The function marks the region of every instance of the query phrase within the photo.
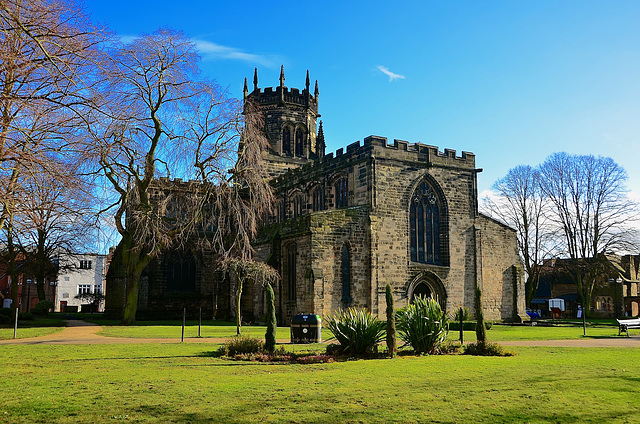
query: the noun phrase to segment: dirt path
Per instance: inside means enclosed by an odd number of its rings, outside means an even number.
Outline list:
[[[41,344],[45,345],[54,344],[130,344],[153,343],[181,343],[180,338],[139,338],[109,337],[98,335],[102,328],[98,325],[79,320],[66,320],[67,326],[61,332],[39,337],[4,340],[0,340],[0,345],[13,345],[17,344],[36,345]],[[498,343],[505,346],[537,346],[560,347],[640,347],[640,336],[635,335],[630,337],[602,338],[592,338],[572,340],[549,340],[527,341],[503,341]],[[184,343],[223,343],[227,338],[191,338],[185,338]],[[280,339],[276,341],[281,344],[289,343],[289,339]]]

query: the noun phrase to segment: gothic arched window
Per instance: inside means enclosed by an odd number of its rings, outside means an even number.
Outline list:
[[[348,207],[348,189],[347,178],[341,178],[335,182],[335,208],[344,208]]]
[[[304,210],[306,207],[306,200],[304,195],[303,194],[299,194],[294,197],[293,202],[293,218],[296,218],[302,215]]]
[[[342,296],[342,302],[345,307],[347,307],[351,304],[352,300],[351,293],[351,265],[349,247],[345,244],[342,249],[341,256],[341,274]]]
[[[318,186],[313,192],[313,210],[314,212],[324,210],[324,190],[322,186]]]
[[[183,292],[195,292],[196,268],[195,259],[192,254],[185,252],[166,255],[163,261],[166,281],[166,291],[170,293]]]
[[[301,127],[296,130],[296,156],[300,157],[300,158],[304,156],[304,132]]]
[[[296,301],[296,263],[297,249],[295,244],[290,246],[286,249],[285,260],[285,267],[284,274],[286,279],[285,283],[287,288],[287,297],[288,301]]]
[[[431,186],[424,180],[418,187],[411,198],[410,205],[410,243],[411,261],[429,264],[442,264],[441,249],[440,243],[441,217],[441,208],[436,194]]]
[[[283,155],[291,155],[291,132],[290,128],[286,127],[284,129],[283,127],[282,146],[282,151]]]

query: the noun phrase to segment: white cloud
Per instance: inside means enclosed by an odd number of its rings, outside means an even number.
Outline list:
[[[217,59],[238,60],[262,65],[268,67],[273,67],[276,62],[275,57],[248,53],[244,52],[239,49],[233,47],[225,46],[213,42],[196,39],[192,39],[201,55],[206,59]]]
[[[407,78],[403,75],[397,74],[390,71],[387,67],[379,65],[378,67],[377,65],[377,69],[388,76],[390,82],[396,79],[403,79]]]
[[[199,39],[191,39],[203,59],[213,59],[234,60],[248,62],[252,64],[256,64],[271,68],[276,67],[280,60],[275,56],[261,55],[248,53],[236,48],[222,45],[212,42]],[[119,36],[121,43],[128,44],[141,37],[139,36],[129,35]]]

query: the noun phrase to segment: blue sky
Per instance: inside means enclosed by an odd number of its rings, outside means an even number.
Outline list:
[[[640,197],[640,167],[636,166],[640,144],[640,1],[421,1],[411,2],[345,1],[335,2],[203,1],[91,0],[85,3],[94,20],[102,21],[121,36],[139,35],[164,26],[180,30],[198,42],[203,59],[201,70],[240,98],[245,76],[251,81],[254,67],[258,67],[259,87],[277,86],[281,63],[285,68],[286,86],[303,88],[307,68],[312,80],[318,80],[327,151],[332,151],[372,134],[414,142],[476,153],[476,164],[485,171],[479,175],[479,191],[485,191],[511,168],[520,164],[537,165],[554,151],[610,156],[629,172],[629,187]]]

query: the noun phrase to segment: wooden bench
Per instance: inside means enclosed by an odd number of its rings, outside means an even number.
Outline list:
[[[620,336],[622,332],[625,332],[629,337],[629,333],[628,330],[631,329],[640,329],[640,318],[635,318],[637,319],[628,319],[624,320],[616,319],[619,325],[619,334]]]

